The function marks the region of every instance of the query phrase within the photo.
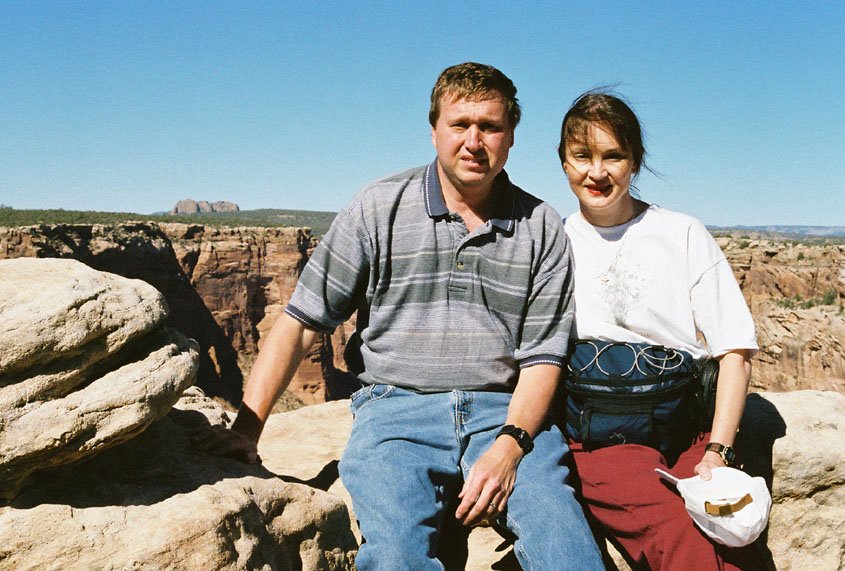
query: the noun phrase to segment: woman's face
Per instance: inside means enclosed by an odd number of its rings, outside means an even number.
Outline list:
[[[591,223],[602,226],[612,226],[624,223],[632,217],[634,212],[634,203],[629,191],[631,180],[635,173],[633,161],[629,153],[621,147],[613,134],[601,125],[593,123],[588,126],[586,141],[567,141],[565,148],[565,158],[563,166],[571,188],[579,201],[582,214]]]

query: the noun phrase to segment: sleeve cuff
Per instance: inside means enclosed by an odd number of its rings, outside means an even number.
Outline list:
[[[561,368],[565,368],[565,359],[556,355],[546,354],[537,355],[528,357],[519,361],[519,368],[522,369],[536,365],[544,364],[556,366]]]
[[[315,320],[291,304],[289,304],[285,307],[284,312],[298,321],[307,327],[322,333],[331,334],[334,332],[335,327],[326,325]]]

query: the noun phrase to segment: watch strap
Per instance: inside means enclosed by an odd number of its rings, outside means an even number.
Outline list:
[[[715,442],[711,442],[706,445],[705,450],[715,452],[721,457],[726,466],[733,466],[735,458],[735,453],[732,447]]]
[[[497,434],[496,438],[505,435],[512,437],[515,440],[522,450],[524,454],[528,454],[533,450],[534,444],[529,434],[525,430],[513,425],[504,425]]]

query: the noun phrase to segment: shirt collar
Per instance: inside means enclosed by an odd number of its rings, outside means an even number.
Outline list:
[[[504,170],[494,179],[493,197],[495,202],[492,215],[490,219],[491,224],[506,232],[512,232],[515,223],[516,207],[516,194],[507,174]],[[424,200],[428,217],[435,218],[446,216],[449,212],[444,199],[437,169],[437,159],[428,165],[424,174],[423,183]]]

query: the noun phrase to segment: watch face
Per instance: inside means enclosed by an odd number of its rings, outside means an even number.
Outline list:
[[[734,461],[735,457],[735,452],[732,447],[731,447],[716,443],[709,443],[705,448],[706,451],[712,451],[717,453],[722,459],[726,465],[732,465]]]

